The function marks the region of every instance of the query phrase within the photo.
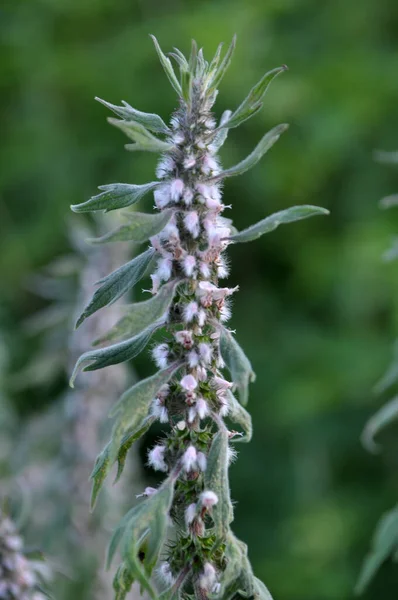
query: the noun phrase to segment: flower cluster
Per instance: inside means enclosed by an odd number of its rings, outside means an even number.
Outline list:
[[[0,599],[5,600],[45,600],[46,596],[40,591],[40,585],[43,575],[43,564],[39,562],[31,560],[24,554],[23,545],[23,541],[18,533],[12,520],[0,511]]]
[[[124,598],[134,580],[138,580],[153,599],[159,596],[149,579],[156,564],[158,576],[174,598],[203,600],[241,597],[270,598],[266,588],[252,573],[245,545],[236,538],[230,528],[233,517],[227,470],[237,451],[229,443],[250,440],[252,428],[250,416],[242,406],[247,402],[249,383],[255,379],[250,363],[226,324],[231,315],[231,298],[238,288],[219,284],[229,273],[225,251],[230,244],[250,241],[284,223],[327,212],[317,207],[307,206],[291,208],[266,218],[245,230],[238,232],[223,214],[228,207],[222,201],[221,186],[225,178],[243,173],[256,164],[288,127],[280,124],[265,135],[250,155],[236,166],[222,170],[217,154],[229,131],[255,114],[262,107],[262,99],[272,79],[287,68],[282,67],[265,74],[234,113],[226,110],[218,124],[211,111],[217,95],[217,88],[231,60],[235,39],[223,58],[220,46],[209,64],[194,42],[189,60],[177,49],[172,55],[181,69],[178,81],[171,63],[154,39],[159,58],[170,82],[179,95],[179,105],[168,127],[158,115],[139,112],[127,104],[117,106],[101,101],[122,119],[110,121],[134,140],[127,149],[157,151],[162,154],[156,170],[158,180],[144,185],[113,184],[101,187],[101,193],[82,204],[72,207],[77,212],[126,208],[150,191],[154,193],[155,214],[127,213],[132,225],[125,225],[96,241],[150,241],[150,248],[104,279],[80,318],[78,324],[97,310],[115,301],[138,281],[153,264],[151,298],[131,306],[130,312],[110,331],[105,340],[122,339],[119,343],[85,353],[77,362],[71,381],[81,366],[93,371],[135,357],[158,330],[163,337],[152,349],[152,357],[160,371],[126,391],[112,412],[115,422],[110,442],[98,457],[93,473],[93,500],[115,461],[119,463],[118,478],[122,472],[128,448],[157,420],[165,427],[165,436],[148,451],[148,465],[166,475],[159,488],[147,488],[141,495],[145,499],[130,511],[115,532],[108,559],[112,560],[116,548],[120,546],[123,561],[118,570],[114,584],[118,600]],[[243,432],[229,431],[225,417],[242,427]],[[176,530],[162,553],[170,521]],[[161,554],[165,560],[158,564]]]

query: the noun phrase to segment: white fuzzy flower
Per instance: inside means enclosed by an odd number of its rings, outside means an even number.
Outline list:
[[[192,211],[188,213],[187,213],[185,217],[184,218],[184,224],[187,231],[191,234],[193,238],[197,238],[199,234],[200,227],[199,226],[199,217],[197,212],[196,211]]]
[[[185,513],[185,520],[187,525],[189,526],[194,520],[196,516],[197,508],[196,504],[192,503],[186,508]]]
[[[172,270],[172,260],[168,257],[166,257],[159,260],[157,268],[156,273],[161,281],[167,281],[170,279]]]
[[[229,404],[227,400],[224,395],[223,396],[224,392],[223,390],[218,390],[217,392],[217,396],[220,403],[220,407],[219,412],[220,416],[225,417],[228,415],[230,408]]]
[[[178,131],[172,135],[172,140],[175,145],[180,145],[185,141],[185,137],[183,133],[181,131]]]
[[[198,304],[194,301],[186,304],[183,311],[184,315],[184,319],[187,323],[191,322],[198,313]]]
[[[198,366],[197,369],[197,376],[199,381],[206,381],[207,377],[207,372],[204,366]]]
[[[180,179],[175,179],[171,182],[170,187],[170,197],[174,202],[178,202],[180,199],[184,189],[184,182]]]
[[[151,292],[152,294],[156,294],[158,292],[161,282],[161,280],[159,276],[155,273],[150,275],[152,282],[152,287]]]
[[[194,350],[191,350],[188,354],[188,364],[191,369],[196,368],[199,363],[199,357],[198,353]]]
[[[171,198],[170,193],[170,186],[168,185],[162,185],[162,186],[155,190],[154,193],[154,198],[156,206],[158,209],[162,209],[166,207],[170,202]]]
[[[169,563],[165,562],[158,568],[157,572],[160,578],[165,584],[169,586],[173,584],[174,583],[176,579],[173,575]]]
[[[201,397],[197,399],[196,404],[196,409],[197,413],[201,419],[205,418],[209,413],[209,408],[207,402]]]
[[[200,501],[203,507],[207,508],[207,509],[211,508],[218,503],[218,497],[213,491],[209,490],[205,490],[200,496]]]
[[[229,274],[229,269],[224,257],[220,257],[218,261],[217,270],[217,274],[220,279],[227,278]]]
[[[156,445],[153,449],[149,451],[148,456],[148,461],[149,465],[153,467],[156,470],[166,472],[168,469],[164,459],[164,455],[166,450],[166,447],[162,445]]]
[[[136,498],[144,497],[148,497],[156,493],[157,491],[157,489],[152,487],[146,487],[143,493],[139,494],[136,495]]]
[[[211,361],[213,350],[211,346],[208,344],[203,342],[201,343],[200,343],[198,347],[199,353],[200,356],[205,363],[210,363]]]
[[[190,206],[192,203],[194,197],[194,193],[193,192],[190,188],[186,188],[184,191],[183,196],[183,200],[186,206]]]
[[[209,175],[215,175],[219,173],[220,172],[219,165],[216,159],[210,154],[205,154],[201,168],[201,170],[204,174]]]
[[[197,320],[200,327],[203,327],[206,321],[206,316],[207,318],[206,311],[202,309],[201,308],[198,312],[197,316]]]
[[[231,313],[232,315],[231,309],[228,303],[229,302],[224,302],[220,310],[220,318],[221,322],[225,322],[229,320],[231,317]]]
[[[188,472],[192,471],[197,465],[197,452],[194,446],[190,445],[185,452],[182,458],[182,462],[184,470]]]
[[[211,275],[211,272],[209,264],[205,262],[201,262],[199,266],[199,270],[201,274],[205,279],[209,279]]]
[[[189,392],[193,391],[197,388],[197,384],[198,385],[196,380],[192,374],[188,374],[183,377],[180,382],[181,387],[185,390]]]
[[[197,416],[196,406],[193,406],[189,408],[188,413],[188,421],[189,423],[193,423],[195,420]]]
[[[230,464],[236,460],[237,456],[237,451],[229,446],[228,445],[227,452],[227,456],[228,464]]]
[[[212,380],[212,384],[216,389],[221,390],[228,390],[228,389],[232,388],[233,384],[230,382],[221,377],[217,376],[214,376]]]
[[[196,259],[195,257],[191,255],[187,255],[182,261],[184,272],[187,277],[191,277],[193,275],[196,264]]]
[[[160,232],[161,239],[166,241],[174,245],[180,240],[179,231],[174,219],[172,219],[165,227],[161,233]]]
[[[207,459],[206,455],[202,452],[198,452],[197,455],[197,464],[199,468],[202,472],[205,472],[207,467]]]
[[[166,368],[168,365],[168,359],[169,349],[167,343],[163,343],[153,348],[152,353],[153,358],[157,366],[162,369]]]
[[[192,332],[188,330],[184,330],[176,332],[174,336],[177,342],[178,343],[182,345],[185,349],[189,349],[193,346],[193,341]]]
[[[202,573],[199,578],[199,587],[207,591],[211,591],[217,582],[217,577],[215,569],[211,563],[208,562],[204,564],[204,568]]]
[[[186,157],[183,162],[183,165],[185,169],[190,169],[194,167],[196,163],[196,160],[194,156],[192,155],[190,155]]]

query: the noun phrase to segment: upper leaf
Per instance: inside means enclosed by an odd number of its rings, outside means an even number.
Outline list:
[[[261,236],[274,230],[281,224],[292,222],[318,215],[325,215],[330,214],[328,210],[323,208],[309,205],[303,205],[301,206],[297,206],[275,213],[255,224],[233,235],[228,239],[233,242],[237,243],[253,241]]]
[[[217,89],[229,66],[231,62],[233,54],[236,44],[236,35],[234,35],[231,43],[225,55],[220,64],[218,64],[221,49],[220,45],[217,51],[215,57],[210,67],[214,69],[214,74],[211,79],[209,83],[209,88],[213,90]]]
[[[209,179],[209,181],[218,181],[226,177],[240,175],[254,166],[262,157],[275,143],[283,132],[288,128],[288,124],[282,124],[275,127],[264,136],[251,154],[235,166],[223,171],[219,174]]]
[[[152,325],[138,335],[117,344],[103,348],[86,352],[78,359],[74,368],[70,381],[70,386],[73,387],[74,381],[80,369],[84,371],[91,371],[100,369],[112,365],[128,361],[135,357],[144,349],[155,330],[161,326],[163,322],[159,322]]]
[[[127,121],[111,118],[107,118],[108,122],[123,131],[134,143],[125,145],[125,149],[132,151],[140,151],[138,150],[161,153],[169,151],[172,147],[172,144],[163,141],[154,136],[152,133],[141,124],[135,121]]]
[[[110,242],[127,241],[138,243],[142,243],[161,232],[170,220],[174,212],[171,208],[156,214],[149,214],[136,212],[130,213],[124,213],[130,222],[120,226],[98,238],[93,238],[86,240],[92,244],[101,244]]]
[[[145,194],[159,186],[160,182],[154,182],[140,185],[115,183],[101,186],[97,189],[104,190],[99,194],[92,197],[85,202],[77,205],[71,205],[71,209],[76,213],[103,210],[106,212],[113,210],[127,207],[132,205],[139,201]]]
[[[380,200],[380,204],[381,208],[386,209],[398,205],[398,194],[394,194],[384,197]]]
[[[246,405],[248,401],[248,391],[249,383],[255,381],[255,374],[249,360],[231,333],[226,328],[222,327],[221,329],[220,348],[222,356],[228,368],[231,372],[232,378],[239,393],[240,402],[244,405]]]
[[[172,86],[180,97],[182,95],[182,91],[181,86],[176,76],[172,65],[170,59],[167,58],[162,51],[158,42],[155,36],[151,35],[153,41],[158,55],[161,63],[168,78]]]
[[[390,365],[385,374],[377,383],[374,388],[375,393],[380,394],[387,390],[391,386],[395,384],[398,380],[398,341],[396,341],[394,345],[393,352],[393,358]]]
[[[230,494],[228,474],[228,430],[224,427],[215,434],[208,456],[207,465],[204,477],[205,488],[214,491],[218,497],[218,503],[214,506],[212,515],[217,539],[224,539],[229,529],[229,525],[233,519],[233,510],[230,498]]]
[[[148,266],[154,257],[155,251],[151,248],[133,259],[98,282],[102,284],[94,294],[92,299],[83,311],[76,324],[76,328],[88,317],[104,306],[111,304],[118,300],[121,296],[131,289],[144,275]]]
[[[157,294],[148,300],[131,305],[129,312],[125,315],[105,334],[94,342],[94,345],[136,335],[145,329],[152,323],[159,320],[168,310],[174,297],[175,291],[179,282],[172,281],[163,285]]]
[[[169,129],[159,115],[141,112],[133,108],[126,102],[122,100],[123,106],[117,106],[110,103],[97,97],[95,99],[111,110],[125,121],[134,121],[142,125],[151,131],[159,133],[168,133]]]
[[[398,151],[390,151],[392,152],[378,150],[374,152],[374,157],[378,162],[390,164],[398,164]]]
[[[211,143],[211,150],[215,153],[220,149],[225,142],[227,138],[229,132],[228,128],[223,127],[230,117],[232,113],[230,110],[226,110],[222,115],[220,120],[220,124],[218,129],[215,133],[215,135]]]
[[[262,100],[272,80],[279,74],[287,70],[287,65],[282,66],[274,69],[266,73],[258,83],[253,87],[248,95],[239,107],[235,111],[230,118],[220,125],[220,127],[229,128],[233,128],[238,126],[259,111],[262,107]]]
[[[369,419],[362,434],[361,439],[364,446],[372,453],[377,453],[380,449],[379,445],[375,442],[375,436],[383,429],[398,418],[398,397],[396,397],[383,406]]]

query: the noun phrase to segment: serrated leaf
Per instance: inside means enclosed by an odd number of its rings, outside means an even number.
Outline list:
[[[94,342],[95,345],[116,340],[125,337],[130,337],[136,335],[146,328],[152,323],[159,320],[168,310],[174,297],[175,292],[177,285],[181,282],[172,281],[163,285],[155,296],[146,301],[131,305],[129,312],[120,319],[109,331]]]
[[[362,594],[365,590],[382,564],[398,547],[398,508],[396,507],[384,515],[379,522],[376,529],[372,543],[372,547],[370,552],[365,558],[355,589],[356,594]]]
[[[145,194],[159,186],[160,182],[155,182],[157,181],[139,185],[131,184],[124,184],[118,183],[99,186],[101,193],[92,197],[84,203],[75,205],[71,205],[71,209],[76,213],[104,210],[106,212],[127,207],[132,205],[139,201]]]
[[[388,402],[369,419],[361,436],[362,443],[367,448],[369,452],[376,453],[380,451],[380,446],[375,442],[375,438],[378,433],[394,421],[398,420],[398,397],[396,397]]]
[[[238,126],[255,114],[262,108],[262,100],[270,84],[275,77],[281,73],[287,70],[286,64],[282,66],[274,69],[266,73],[258,83],[253,87],[248,95],[238,108],[234,112],[230,118],[223,124],[219,127],[229,128],[233,128]]]
[[[150,412],[151,403],[162,386],[166,384],[178,369],[179,365],[175,364],[135,384],[124,393],[110,412],[110,417],[116,417],[112,430],[110,441],[98,457],[91,476],[93,483],[91,506],[94,507],[99,492],[114,463],[119,460],[119,468],[116,480],[118,479],[123,468],[127,451],[136,440],[149,428],[153,421]]]
[[[228,415],[231,420],[241,426],[245,434],[246,435],[241,436],[237,436],[233,438],[235,442],[250,442],[253,432],[251,415],[245,410],[232,393],[233,392],[228,391],[228,401],[230,409]]]
[[[137,429],[131,428],[124,436],[121,442],[118,453],[117,459],[118,463],[118,467],[117,474],[115,479],[115,483],[119,480],[123,472],[128,452],[132,445],[146,433],[155,420],[155,417],[147,417],[144,421],[142,426]]]
[[[135,143],[125,145],[125,149],[132,151],[140,151],[138,150],[161,153],[169,151],[172,147],[172,144],[162,141],[153,135],[141,124],[134,121],[125,121],[112,118],[107,118],[108,122],[112,125],[118,128],[130,138]]]
[[[252,168],[275,143],[283,132],[288,128],[288,124],[282,124],[277,126],[267,133],[260,141],[256,147],[249,156],[235,166],[223,171],[217,175],[209,179],[210,182],[214,181],[218,181],[228,177],[240,175]]]
[[[83,321],[90,316],[103,307],[112,304],[131,289],[144,275],[155,254],[154,248],[151,248],[133,259],[104,278],[99,281],[102,285],[97,289],[88,305],[84,309],[76,324],[76,328],[80,326]]]
[[[111,242],[128,241],[139,243],[143,243],[160,232],[168,224],[174,212],[171,208],[160,213],[150,214],[136,212],[123,214],[131,221],[129,223],[120,226],[100,237],[96,238],[89,238],[87,241],[92,244],[102,244]]]
[[[179,83],[170,60],[166,57],[162,51],[158,42],[155,36],[151,35],[153,41],[160,61],[167,76],[172,86],[180,97],[182,93],[180,82]]]
[[[218,541],[223,540],[227,534],[229,526],[233,519],[233,510],[230,498],[229,482],[228,475],[228,432],[226,428],[223,428],[218,431],[213,440],[207,459],[207,467],[204,476],[205,489],[212,490],[218,497],[218,502],[212,509],[212,515],[216,537]]]
[[[231,43],[225,55],[220,64],[216,67],[214,75],[209,83],[210,89],[216,89],[219,85],[227,70],[231,62],[233,54],[236,44],[236,35],[234,35]],[[215,57],[217,61],[217,56],[218,50]]]
[[[269,216],[257,223],[233,235],[228,239],[235,243],[249,242],[259,238],[264,234],[275,230],[279,225],[297,221],[318,215],[328,215],[329,211],[320,207],[308,205],[304,205],[300,206],[295,206],[285,210],[280,211]]]
[[[211,143],[212,152],[216,153],[222,146],[225,142],[227,138],[229,132],[228,128],[223,128],[223,126],[228,120],[232,113],[230,110],[226,110],[222,115],[220,121],[219,127],[215,134],[215,135]]]
[[[153,600],[157,600],[157,594],[150,582],[149,578],[162,550],[168,526],[168,517],[173,498],[174,486],[174,479],[170,476],[162,485],[157,492],[129,512],[122,520],[115,532],[110,544],[108,555],[108,565],[110,565],[117,547],[121,544],[121,551],[123,560],[131,575],[148,593]],[[138,557],[141,550],[142,556]]]
[[[123,106],[117,106],[110,103],[97,97],[94,99],[101,103],[112,111],[124,120],[127,121],[134,121],[142,125],[151,131],[159,133],[168,133],[169,129],[159,115],[141,112],[133,108],[126,102],[122,100]]]
[[[123,362],[129,361],[135,357],[144,349],[155,330],[163,324],[158,322],[153,324],[138,335],[127,340],[107,347],[89,351],[80,356],[75,365],[70,381],[71,388],[73,387],[74,381],[80,370],[87,371],[92,371]]]
[[[231,333],[223,327],[221,328],[220,347],[222,356],[231,374],[235,386],[239,393],[239,398],[242,405],[246,405],[248,401],[248,388],[250,382],[254,382],[256,377],[249,360]]]

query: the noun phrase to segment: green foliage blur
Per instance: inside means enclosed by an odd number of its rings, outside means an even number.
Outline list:
[[[240,447],[240,458],[231,468],[232,490],[236,505],[235,531],[247,543],[256,574],[266,582],[276,600],[341,600],[351,598],[358,573],[379,515],[394,505],[398,496],[398,464],[393,438],[382,455],[370,456],[358,440],[366,420],[388,397],[375,397],[371,390],[388,365],[398,327],[398,274],[396,264],[383,263],[381,256],[398,230],[397,212],[382,212],[377,205],[381,197],[398,191],[398,170],[373,162],[373,149],[398,149],[398,2],[392,0],[112,0],[4,0],[0,7],[0,113],[1,117],[0,178],[0,324],[11,373],[23,368],[37,350],[36,341],[25,337],[21,323],[44,304],[29,290],[28,277],[68,248],[66,230],[71,217],[69,207],[94,195],[97,185],[115,182],[144,183],[152,180],[156,157],[125,152],[123,134],[106,124],[107,110],[93,100],[96,95],[118,105],[123,98],[137,109],[158,113],[166,120],[177,101],[160,66],[148,34],[155,34],[166,52],[176,46],[187,53],[192,36],[210,57],[220,40],[228,43],[236,31],[239,41],[232,65],[223,81],[216,110],[234,109],[264,72],[285,62],[290,68],[271,85],[262,112],[231,133],[221,155],[227,167],[246,157],[266,130],[279,123],[290,122],[290,129],[254,170],[225,184],[225,204],[232,203],[234,223],[240,229],[275,211],[300,203],[325,206],[332,215],[287,225],[253,243],[230,248],[232,285],[239,284],[231,324],[258,374],[249,403],[255,425],[252,444]],[[64,381],[54,386],[40,385],[22,392],[10,385],[6,391],[22,422],[50,405]],[[387,562],[363,598],[391,600],[398,594],[398,566]],[[135,363],[142,376],[151,370],[149,359]]]

